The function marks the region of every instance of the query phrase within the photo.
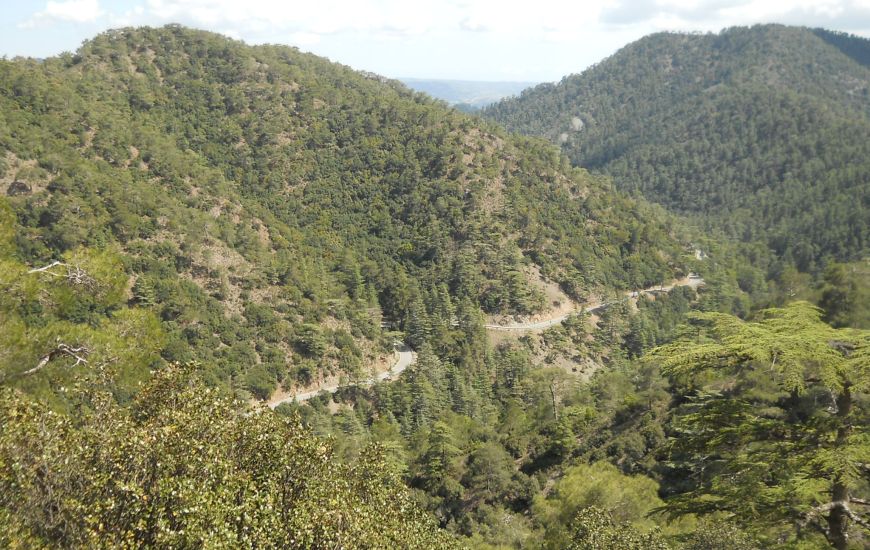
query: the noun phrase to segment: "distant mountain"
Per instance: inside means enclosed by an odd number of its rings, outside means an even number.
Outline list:
[[[499,82],[431,79],[401,78],[399,80],[414,90],[426,93],[438,99],[443,100],[452,105],[468,108],[470,110],[478,109],[507,97],[519,94],[522,90],[535,86],[536,82]]]
[[[748,242],[761,242],[777,256],[809,270],[831,259],[850,260],[867,255],[870,237],[870,41],[841,33],[775,25],[728,29],[718,34],[654,34],[631,44],[583,73],[566,77],[560,83],[542,85],[486,109],[484,115],[524,134],[545,136],[559,144],[575,164],[611,175],[620,189],[635,192]]]

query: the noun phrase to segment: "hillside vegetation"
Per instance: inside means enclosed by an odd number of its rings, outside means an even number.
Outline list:
[[[870,245],[870,50],[869,40],[821,30],[768,25],[727,29],[718,34],[656,34],[641,39],[580,74],[568,76],[556,85],[544,84],[486,109],[486,116],[524,134],[545,136],[560,145],[576,165],[611,175],[619,189],[638,193],[675,211],[694,216],[699,223],[745,241],[756,243],[802,271],[813,271],[831,260],[846,261],[864,258]]]
[[[601,289],[641,287],[668,279],[681,268],[690,250],[649,207],[611,191],[609,181],[569,167],[544,141],[516,138],[376,75],[359,73],[289,47],[245,45],[214,34],[173,26],[111,31],[86,42],[78,52],[44,60],[0,60],[0,186],[13,213],[12,257],[24,269],[95,251],[110,255],[124,274],[110,303],[71,311],[55,309],[58,320],[78,326],[129,307],[158,317],[164,341],[152,363],[202,361],[209,383],[222,383],[264,399],[282,382],[286,387],[312,385],[325,376],[359,376],[391,352],[391,339],[384,336],[380,323],[411,331],[414,319],[435,318],[449,332],[457,311],[527,313],[544,309],[543,297],[527,274],[532,264],[577,300]],[[3,368],[20,372],[36,364],[46,349],[36,349]],[[18,306],[5,312],[33,330],[40,321]],[[34,273],[20,278],[57,283],[49,273]],[[34,377],[48,377],[63,367],[50,365]]]
[[[726,242],[692,230],[662,208],[613,190],[609,177],[572,167],[556,146],[540,138],[516,136],[379,76],[357,72],[284,46],[248,46],[214,34],[173,26],[109,31],[58,58],[0,60],[0,370],[0,546],[15,548],[452,548],[756,549],[867,546],[870,336],[866,329],[867,266],[858,261],[828,264],[819,284],[790,267],[774,283]],[[395,347],[413,358],[391,381],[352,384],[386,368]],[[316,395],[302,403],[276,398],[274,411],[260,404],[279,388]],[[489,330],[494,322],[524,324],[521,332]],[[570,312],[559,324],[534,322]]]

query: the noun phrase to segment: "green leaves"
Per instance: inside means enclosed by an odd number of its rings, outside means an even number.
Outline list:
[[[689,476],[689,488],[666,502],[664,508],[674,514],[730,512],[744,525],[768,536],[812,536],[803,531],[793,532],[791,525],[816,522],[820,529],[828,529],[811,510],[832,500],[848,500],[853,491],[864,491],[862,466],[870,452],[867,400],[868,376],[867,360],[870,332],[850,329],[834,329],[822,322],[820,310],[803,301],[785,307],[761,311],[756,321],[744,321],[722,314],[695,314],[696,333],[680,341],[655,349],[649,356],[662,364],[663,371],[671,375],[685,394],[673,420],[669,456],[683,476]],[[846,533],[828,531],[832,542]],[[826,508],[835,515],[838,504]]]
[[[610,514],[597,507],[587,507],[578,512],[572,524],[574,534],[570,544],[567,548],[571,550],[597,550],[606,548],[616,550],[671,550],[669,546],[655,529],[646,533],[638,531],[626,522],[618,523],[613,520]]]
[[[538,495],[532,507],[535,519],[544,529],[545,548],[563,548],[574,542],[578,548],[602,548],[609,547],[603,542],[615,536],[615,531],[625,530],[635,533],[628,525],[648,529],[655,525],[645,517],[662,501],[657,497],[658,484],[653,480],[643,476],[628,476],[623,474],[614,466],[605,462],[599,462],[589,465],[583,465],[567,468],[548,496]],[[595,508],[594,517],[587,517],[591,508]],[[614,548],[621,548],[613,538]],[[593,523],[586,524],[587,519]],[[594,546],[599,543],[605,546]],[[616,521],[610,519],[611,514]]]
[[[157,373],[136,398],[131,408],[122,409],[96,394],[88,396],[89,408],[75,421],[51,412],[4,388],[0,400],[0,490],[0,525],[20,544],[83,547],[221,547],[254,548],[370,547],[448,548],[456,545],[416,508],[395,475],[385,468],[382,451],[370,448],[353,466],[339,465],[332,456],[331,446],[303,429],[296,418],[284,419],[264,410],[243,416],[236,412],[239,405],[194,381],[181,368],[171,367]]]
[[[673,375],[691,375],[709,369],[727,369],[732,373],[751,363],[763,365],[778,376],[786,391],[805,392],[809,380],[819,381],[832,391],[841,391],[846,378],[857,384],[862,376],[853,377],[849,366],[860,368],[859,358],[867,344],[866,336],[862,338],[858,332],[837,331],[821,322],[821,310],[806,302],[795,302],[787,307],[760,311],[758,322],[745,322],[726,314],[712,313],[693,314],[692,319],[703,333],[694,342],[682,341],[657,348],[650,356],[661,362],[664,372]],[[844,354],[835,343],[841,339],[859,355]],[[705,338],[712,338],[713,342],[706,342]]]

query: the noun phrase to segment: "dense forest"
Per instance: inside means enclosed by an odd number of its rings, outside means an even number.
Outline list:
[[[251,46],[210,33],[174,26],[109,31],[56,58],[0,60],[0,377],[0,545],[12,548],[170,547],[659,549],[860,548],[868,544],[870,386],[869,269],[859,256],[826,249],[819,259],[838,258],[812,276],[784,262],[773,279],[766,254],[702,231],[662,208],[616,190],[609,176],[586,172],[544,139],[518,136],[371,73],[361,73],[285,46]],[[399,377],[376,384],[353,384],[384,368],[397,341],[413,346],[416,359]],[[550,328],[512,332],[488,329],[493,323],[545,318],[570,306],[575,313]],[[271,410],[261,403],[283,392],[315,389],[337,379],[341,387],[301,403],[290,400]],[[690,275],[701,285],[663,285]]]
[[[580,74],[568,76],[556,84],[544,84],[486,109],[484,115],[520,133],[546,136],[561,146],[575,164],[612,176],[616,186],[693,217],[698,224],[746,242],[761,243],[766,253],[805,272],[820,271],[827,262],[862,260],[870,247],[870,63],[870,40],[828,31],[773,25],[744,28],[727,29],[718,34],[654,34],[633,43]]]
[[[455,309],[521,314],[543,309],[543,297],[527,274],[531,265],[577,300],[604,289],[641,287],[669,279],[684,268],[691,248],[650,207],[612,192],[608,181],[571,168],[544,142],[508,137],[501,129],[474,121],[396,83],[347,69],[287,47],[249,47],[212,34],[173,27],[109,32],[87,43],[75,54],[41,61],[0,61],[0,178],[16,220],[16,258],[33,268],[96,248],[122,263],[128,286],[116,299],[159,316],[167,338],[160,357],[169,362],[201,361],[209,365],[211,383],[226,383],[264,398],[280,383],[305,385],[329,374],[352,376],[390,350],[381,323],[406,330],[416,314],[438,315],[449,325]],[[86,310],[60,316],[75,323],[93,322]]]

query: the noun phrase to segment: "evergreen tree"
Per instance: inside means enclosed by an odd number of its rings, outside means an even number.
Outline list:
[[[870,456],[870,413],[868,395],[870,388],[870,331],[832,328],[821,321],[822,311],[805,302],[796,302],[785,308],[761,311],[758,321],[746,322],[725,314],[696,314],[693,318],[700,331],[686,339],[656,349],[652,355],[681,387],[687,402],[676,411],[670,460],[677,462],[689,488],[668,500],[665,508],[674,514],[705,514],[723,510],[733,514],[746,528],[771,537],[783,534],[810,539],[818,532],[836,549],[845,550],[852,540],[866,540],[869,517],[866,489],[867,470],[866,457]]]
[[[596,507],[588,507],[579,511],[573,522],[574,534],[570,544],[567,550],[600,550],[604,549],[621,550],[670,550],[671,548],[656,531],[645,533],[640,532],[627,523],[617,524],[608,513]]]

